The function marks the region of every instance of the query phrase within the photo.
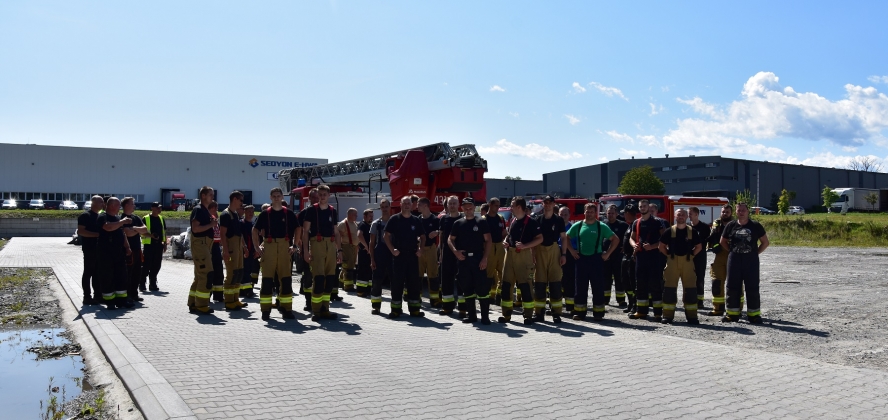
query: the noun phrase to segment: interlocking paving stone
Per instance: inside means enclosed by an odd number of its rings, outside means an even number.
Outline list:
[[[350,295],[333,307],[344,319],[317,325],[299,311],[298,320],[285,321],[274,311],[269,323],[260,321],[256,299],[245,311],[227,313],[217,303],[215,315],[201,317],[187,312],[186,301],[193,271],[190,264],[165,261],[159,281],[163,293],[147,293],[143,307],[127,311],[110,311],[89,306],[80,312],[113,364],[123,378],[147,418],[465,418],[651,417],[658,418],[789,418],[888,418],[888,373],[836,365],[783,354],[739,348],[649,333],[615,321],[602,325],[566,320],[562,325],[463,325],[459,319],[440,317],[432,309],[424,319],[401,318],[395,321],[370,314],[370,301]],[[73,301],[80,305],[81,250],[59,238],[14,238],[0,253],[0,266],[51,267]],[[294,307],[302,308],[303,298],[298,297]],[[613,318],[623,315],[611,309]]]

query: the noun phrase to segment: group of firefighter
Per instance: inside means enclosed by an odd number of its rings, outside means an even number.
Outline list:
[[[253,296],[254,284],[260,283],[259,302],[262,320],[269,320],[273,308],[285,319],[293,319],[293,263],[301,276],[300,289],[313,322],[337,318],[329,302],[341,300],[340,289],[371,300],[372,314],[381,314],[384,284],[390,287],[390,319],[406,314],[412,317],[426,316],[421,309],[423,289],[428,289],[429,305],[444,317],[455,313],[466,323],[490,324],[490,304],[501,306],[500,323],[510,323],[513,310],[520,308],[525,326],[545,319],[547,311],[555,324],[566,314],[576,320],[603,319],[614,289],[617,305],[633,319],[650,319],[668,324],[674,321],[680,283],[684,313],[689,324],[699,324],[698,311],[704,300],[704,280],[709,252],[715,255],[710,267],[713,316],[723,316],[722,322],[739,322],[744,299],[749,323],[761,323],[758,255],[769,246],[763,226],[750,218],[747,203],[722,206],[720,217],[710,226],[699,219],[699,208],[678,208],[670,221],[657,217],[657,206],[644,199],[620,209],[612,205],[606,209],[606,220],[599,220],[598,203],[590,202],[584,206],[584,220],[570,223],[570,209],[558,206],[553,196],[544,197],[542,211],[532,215],[524,197],[512,198],[509,221],[499,215],[500,201],[493,197],[476,212],[474,200],[448,197],[443,214],[432,213],[428,198],[403,196],[398,214],[391,214],[392,202],[379,200],[380,217],[374,220],[373,210],[365,210],[359,222],[357,209],[348,209],[342,221],[331,204],[329,187],[322,184],[310,192],[308,205],[297,213],[287,209],[281,189],[275,188],[253,222],[253,206],[242,206],[242,193],[230,193],[230,207],[217,217],[211,212],[213,189],[205,186],[200,192],[200,203],[191,211],[192,253],[195,273],[188,300],[189,312],[211,314],[210,296],[224,301],[226,310],[239,310],[247,305],[240,298]],[[214,231],[226,272],[220,282],[221,264],[214,264]]]

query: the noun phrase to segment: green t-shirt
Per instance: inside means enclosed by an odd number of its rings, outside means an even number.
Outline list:
[[[585,256],[603,253],[602,241],[610,238],[614,234],[610,228],[606,224],[599,221],[592,224],[588,224],[584,221],[575,223],[571,226],[567,233],[567,237],[574,238],[579,237],[579,253]]]

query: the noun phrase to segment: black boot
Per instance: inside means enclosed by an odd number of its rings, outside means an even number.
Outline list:
[[[491,299],[487,298],[488,299],[479,299],[480,310],[481,316],[481,323],[484,325],[490,325],[491,323],[489,318],[489,314],[491,303]]]

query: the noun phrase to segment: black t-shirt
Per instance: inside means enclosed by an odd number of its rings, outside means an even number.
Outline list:
[[[745,225],[740,225],[739,221],[735,220],[728,223],[723,232],[722,237],[727,238],[730,252],[744,254],[752,253],[757,255],[758,251],[758,240],[767,234],[764,228],[760,223],[750,219]]]
[[[369,247],[370,238],[370,229],[373,222],[369,223],[362,221],[358,223],[358,227],[359,235],[361,235],[366,243],[367,243]],[[359,245],[359,249],[363,251],[367,251],[366,250],[363,245]]]
[[[97,220],[100,214],[89,211],[84,211],[78,218],[77,224],[84,226],[85,230],[89,232],[101,233],[101,226],[97,224]],[[81,237],[81,243],[82,247],[93,247],[97,244],[98,238],[91,238]]]
[[[384,221],[382,217],[372,222],[370,232],[371,234],[376,236],[374,247],[374,258],[378,258],[381,256],[386,256],[391,257],[390,252],[384,241],[384,234],[388,221]]]
[[[711,229],[710,225],[704,222],[698,220],[698,224],[691,226],[700,236],[702,238],[701,241],[706,241],[710,235]],[[690,220],[688,220],[688,224],[691,224]]]
[[[297,224],[297,219],[295,214],[285,207],[280,210],[275,210],[269,206],[268,210],[260,212],[256,221],[255,228],[265,233],[261,237],[282,238],[293,237]]]
[[[694,229],[687,226],[682,229],[675,229],[675,238],[672,237],[672,228],[666,229],[660,238],[660,242],[667,245],[669,254],[679,256],[684,256],[692,253],[694,247],[702,241],[701,235]],[[691,229],[692,235],[691,239],[688,241],[688,229]]]
[[[399,250],[400,253],[407,253],[416,252],[418,245],[417,237],[425,234],[420,219],[412,215],[405,217],[400,213],[391,217],[385,227],[385,232],[390,233],[393,248]]]
[[[241,220],[239,221],[241,228],[241,232],[246,245],[251,254],[253,252],[252,233],[253,224],[252,221]]]
[[[115,223],[120,221],[119,217],[106,213],[102,213],[97,219],[97,224],[100,228],[98,242],[98,246],[100,250],[115,252],[125,253],[125,245],[124,243],[126,240],[123,228],[119,228],[113,231],[107,231],[102,227],[107,223]]]
[[[629,224],[624,221],[618,219],[613,223],[606,223],[607,225],[616,236],[622,240],[624,239],[625,235],[629,228]],[[610,240],[609,239],[604,241],[608,244],[602,248],[604,249],[608,249]],[[614,251],[618,253],[624,251],[619,247]]]
[[[473,253],[475,257],[483,257],[485,243],[483,235],[491,232],[486,221],[477,217],[470,219],[464,218],[455,222],[451,232],[451,237],[455,236],[454,245],[456,249],[466,251],[466,253]]]
[[[625,233],[622,238],[622,248],[624,255],[632,256],[634,252],[634,248],[631,246],[630,239],[632,235],[631,229],[627,229]]]
[[[560,238],[561,233],[565,232],[566,223],[564,221],[560,216],[554,215],[548,219],[542,214],[535,219],[540,223],[540,228],[543,238],[542,246],[550,246],[556,243]]]
[[[491,241],[496,244],[497,243],[501,243],[503,239],[503,230],[505,226],[505,222],[501,215],[497,214],[494,218],[486,214],[484,218],[487,222],[491,237]]]
[[[525,217],[521,219],[515,219],[510,223],[510,227],[507,238],[510,246],[514,247],[517,242],[528,243],[534,240],[537,235],[541,234],[541,228],[538,222],[529,215],[525,215]],[[563,231],[565,225],[562,219],[561,224],[561,228]]]
[[[226,234],[226,238],[232,238],[237,237],[242,235],[241,223],[236,214],[232,214],[229,210],[225,210],[227,211],[222,212],[219,218],[219,222],[220,228],[224,227],[227,229]]]
[[[663,226],[659,219],[650,216],[647,220],[637,219],[630,227],[632,238],[638,243],[642,243],[655,244],[659,241],[661,236],[660,231],[663,227]],[[643,250],[639,252],[653,252],[656,250],[645,251]]]
[[[141,235],[135,235],[130,237],[126,237],[132,250],[141,249]],[[128,217],[132,220],[132,224],[126,227],[140,227],[145,225],[142,220],[139,216],[133,215],[128,215],[124,214],[124,217]]]
[[[310,238],[317,236],[319,231],[321,237],[333,237],[335,231],[335,227],[337,223],[337,215],[333,206],[329,206],[325,209],[322,209],[318,206],[313,205],[305,210],[303,217],[303,224],[307,221],[310,225],[308,234]]]
[[[440,232],[441,237],[445,240],[450,236],[454,223],[464,217],[462,213],[460,213],[456,216],[451,216],[448,214],[446,214],[440,218],[440,222],[439,226]]]
[[[430,214],[428,218],[423,218],[421,215],[420,217],[423,226],[424,232],[427,238],[425,242],[425,246],[430,246],[436,244],[437,238],[428,238],[429,234],[438,230],[440,226],[440,221],[435,214]]]
[[[191,221],[197,220],[199,225],[202,226],[209,225],[212,220],[211,216],[208,210],[201,204],[195,207],[194,207],[191,213],[190,218]],[[208,237],[212,238],[214,235],[213,229],[208,229],[202,232],[196,232],[192,231],[192,236],[197,237]]]

